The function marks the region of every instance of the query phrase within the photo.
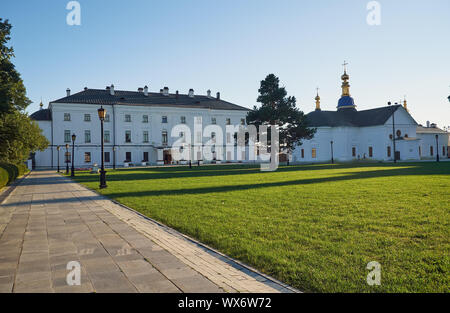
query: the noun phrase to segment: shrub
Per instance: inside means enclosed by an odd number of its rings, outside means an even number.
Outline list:
[[[0,188],[3,187],[8,184],[12,183],[16,178],[25,174],[28,170],[27,166],[23,163],[18,164],[18,165],[6,163],[0,163]]]

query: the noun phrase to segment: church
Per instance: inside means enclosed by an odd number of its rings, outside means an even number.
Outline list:
[[[428,159],[435,159],[437,154],[446,159],[449,155],[449,133],[440,129],[434,124],[428,124],[426,128],[418,124],[410,114],[405,99],[403,105],[397,104],[366,110],[358,111],[354,100],[350,94],[349,75],[344,67],[344,73],[341,77],[342,81],[342,94],[338,102],[336,111],[325,111],[321,110],[319,94],[317,92],[315,110],[306,115],[310,127],[316,128],[317,132],[311,140],[304,140],[301,145],[296,147],[292,153],[291,160],[295,163],[308,163],[345,162],[362,160],[373,161],[391,161],[395,158],[402,161]]]

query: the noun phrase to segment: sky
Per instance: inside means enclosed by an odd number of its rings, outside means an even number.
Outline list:
[[[165,86],[186,94],[191,87],[198,94],[205,94],[209,88],[213,94],[220,90],[222,99],[250,108],[255,105],[260,81],[271,73],[277,75],[289,94],[297,97],[297,106],[306,113],[314,110],[316,87],[319,87],[323,110],[335,110],[341,91],[342,64],[347,61],[352,95],[359,110],[385,106],[388,101],[399,102],[406,96],[410,112],[418,123],[425,124],[428,119],[441,127],[450,125],[450,104],[447,98],[450,94],[450,18],[450,0],[380,0],[380,25],[368,25],[367,16],[375,11],[366,9],[369,1],[357,0],[336,1],[332,0],[166,0],[162,1],[144,0],[79,0],[81,25],[67,25],[67,16],[72,10],[65,9],[69,0],[0,0],[0,17],[9,20],[13,27],[11,44],[15,51],[14,64],[24,80],[28,97],[34,102],[27,110],[31,113],[38,109],[41,98],[46,108],[50,101],[65,97],[66,87],[77,93],[84,88],[103,88],[114,83],[116,90],[134,90],[148,84],[150,91],[158,91]]]

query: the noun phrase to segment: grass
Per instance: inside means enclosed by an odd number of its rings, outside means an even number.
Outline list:
[[[85,172],[76,174],[77,181],[221,251],[306,292],[450,292],[450,274],[450,162],[435,163],[366,164],[340,165],[316,165],[281,167],[277,172],[260,172],[259,168],[248,166],[205,166],[192,168],[182,167],[108,170],[108,189],[98,190],[98,176]],[[378,261],[382,267],[381,286],[368,286],[365,280],[369,271],[366,267],[369,261]]]

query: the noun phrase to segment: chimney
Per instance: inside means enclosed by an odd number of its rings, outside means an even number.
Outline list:
[[[168,87],[164,87],[163,92],[164,95],[167,96],[169,95],[169,88]]]
[[[141,87],[139,87],[138,90],[138,92],[142,93],[144,89]]]
[[[432,123],[431,126],[431,128],[437,128],[437,124],[436,123]]]
[[[192,98],[194,97],[194,91],[192,88],[190,89],[189,90],[188,96]]]
[[[178,99],[179,95],[179,91],[177,89],[176,91],[176,99]]]
[[[110,90],[110,95],[114,95],[115,93],[114,89],[114,85],[112,84],[111,83]]]
[[[162,96],[163,92],[163,89],[160,89],[160,93]]]
[[[430,121],[428,121],[426,123],[428,129],[430,126]]]
[[[210,98],[211,98],[211,90],[208,89],[207,92],[207,97]]]
[[[69,88],[67,88],[66,91],[67,98],[68,97],[70,96],[70,92],[71,92]]]
[[[88,87],[84,87],[84,91],[88,90]]]
[[[217,100],[220,100],[220,92],[217,92],[216,97]]]
[[[144,88],[144,95],[147,96],[148,96],[148,88],[147,84]]]

